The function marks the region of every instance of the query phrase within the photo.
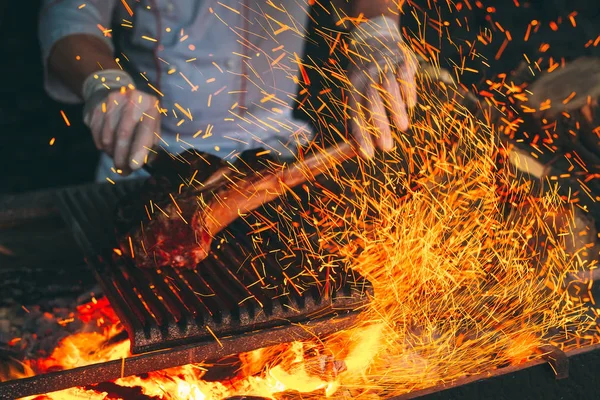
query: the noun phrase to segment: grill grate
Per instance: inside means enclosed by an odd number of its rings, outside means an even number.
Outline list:
[[[324,268],[319,272],[319,259],[305,252],[284,250],[277,234],[262,233],[261,256],[257,257],[247,223],[241,220],[236,221],[218,238],[214,240],[211,255],[194,270],[176,270],[169,267],[158,270],[137,269],[127,258],[117,256],[112,250],[115,246],[112,217],[118,199],[141,186],[141,181],[65,189],[59,196],[62,210],[107,296],[129,334],[134,354],[162,349],[204,340],[279,326],[352,311],[366,302],[371,289],[367,281],[354,273],[337,268]]]

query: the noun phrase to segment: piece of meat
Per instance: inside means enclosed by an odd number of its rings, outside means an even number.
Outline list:
[[[208,255],[213,238],[223,229],[236,219],[277,198],[287,190],[320,174],[330,166],[355,154],[348,143],[323,151],[316,150],[303,160],[287,166],[275,163],[262,149],[242,153],[233,164],[196,150],[189,150],[173,157],[164,152],[153,164],[153,174],[140,191],[129,196],[120,203],[117,210],[116,225],[117,239],[122,252],[133,259],[136,265],[143,268],[156,268],[169,265],[176,268],[193,268]]]
[[[228,169],[227,164],[217,157],[193,150],[189,150],[172,157],[165,151],[154,161],[152,175],[144,184],[140,190],[129,195],[120,202],[117,208],[115,225],[118,242],[122,252],[132,258],[137,266],[149,268],[169,265],[192,268],[204,257],[202,247],[198,245],[193,223],[193,215],[200,206],[198,196],[203,184],[212,176]]]

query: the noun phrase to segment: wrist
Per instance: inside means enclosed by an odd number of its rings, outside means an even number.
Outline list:
[[[117,90],[135,89],[134,82],[131,76],[126,72],[119,69],[107,69],[105,70],[97,71],[90,75],[84,80],[82,88],[82,95],[84,102],[88,102],[92,97],[96,97],[97,93],[105,91],[106,93]]]
[[[400,35],[399,22],[397,19],[390,16],[382,15],[366,20],[353,28],[350,32],[351,39],[360,42],[368,42],[374,38],[379,38],[383,37],[393,39],[398,41],[402,41],[402,36]]]

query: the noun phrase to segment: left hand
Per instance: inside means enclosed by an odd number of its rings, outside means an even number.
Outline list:
[[[359,25],[351,32],[349,50],[350,63],[348,77],[350,83],[349,110],[353,135],[359,150],[359,154],[366,158],[372,158],[376,148],[386,151],[393,150],[395,146],[391,126],[392,122],[401,132],[409,128],[408,108],[415,107],[417,100],[415,77],[417,66],[417,59],[402,40],[397,22],[385,17],[378,17]]]

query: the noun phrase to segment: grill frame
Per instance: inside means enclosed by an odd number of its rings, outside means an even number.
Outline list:
[[[205,341],[137,355],[121,359],[104,362],[66,370],[42,374],[26,378],[15,379],[0,383],[0,400],[9,400],[66,389],[76,386],[81,386],[114,380],[124,377],[146,373],[193,363],[209,362],[228,356],[257,349],[262,347],[276,345],[298,340],[304,340],[314,337],[326,336],[353,326],[355,320],[356,312],[351,312],[339,317],[316,319],[304,324],[291,324],[262,331],[254,331],[241,335],[237,335],[221,338],[219,343],[214,340]]]
[[[131,354],[138,354],[210,340],[218,337],[243,334],[327,317],[336,318],[352,312],[365,305],[373,291],[368,281],[350,271],[337,270],[339,274],[330,280],[338,285],[326,285],[325,293],[314,285],[300,294],[289,283],[293,281],[282,273],[269,253],[262,267],[269,272],[264,278],[275,295],[271,295],[253,283],[258,279],[238,264],[248,263],[252,244],[241,227],[248,225],[239,220],[234,224],[234,228],[225,231],[221,240],[215,240],[212,253],[196,271],[162,268],[158,270],[141,270],[124,257],[119,257],[111,250],[116,247],[112,219],[117,202],[122,197],[141,188],[143,180],[136,180],[94,186],[84,191],[77,188],[67,188],[59,193],[58,203],[65,220],[72,230],[76,239],[104,292],[131,338]],[[294,275],[301,269],[301,265],[290,267]],[[232,237],[238,243],[227,243]]]

